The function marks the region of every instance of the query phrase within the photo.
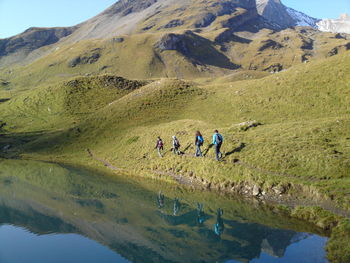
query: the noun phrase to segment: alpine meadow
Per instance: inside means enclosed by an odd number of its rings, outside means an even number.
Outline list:
[[[322,21],[287,7],[278,0],[120,0],[103,12],[79,25],[65,28],[31,28],[20,34],[0,41],[0,163],[7,164],[12,158],[23,162],[38,161],[66,166],[92,170],[102,177],[107,174],[138,182],[155,191],[160,191],[151,182],[189,189],[195,197],[207,191],[220,198],[234,196],[259,203],[262,207],[257,220],[248,209],[246,217],[271,227],[270,217],[284,217],[309,224],[311,228],[319,229],[329,238],[326,245],[327,261],[316,262],[350,263],[350,41],[348,15],[336,21],[341,27],[328,25],[333,21]],[[80,176],[76,170],[73,177],[44,187],[61,192],[79,183]],[[217,162],[212,137],[216,128],[223,137],[222,156]],[[18,174],[21,184],[26,185],[30,180],[19,167],[13,170],[4,166],[0,173]],[[221,262],[212,254],[211,261],[179,258],[183,261],[147,258],[147,262]],[[203,157],[196,157],[195,131],[200,131],[204,138]],[[161,159],[155,148],[158,135],[164,141],[164,151]],[[180,154],[172,154],[172,135],[180,141]],[[90,189],[99,193],[112,186],[96,182]],[[87,234],[87,236],[105,245],[102,236]],[[42,185],[48,180],[43,177],[35,185]],[[168,238],[162,227],[158,235]],[[292,227],[285,223],[285,228],[298,229],[298,223]],[[40,191],[40,200],[47,202]],[[84,207],[81,212],[89,219]],[[134,193],[140,203],[143,198]],[[140,262],[124,256],[131,262]],[[98,195],[94,200],[104,199]]]

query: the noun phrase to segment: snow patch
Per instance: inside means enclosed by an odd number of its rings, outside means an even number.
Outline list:
[[[319,20],[315,18],[309,16],[301,12],[291,8],[287,7],[286,8],[286,9],[288,13],[295,21],[297,26],[305,26],[310,27],[317,28],[317,25],[316,25]]]
[[[326,32],[341,33],[345,33],[350,34],[350,17],[346,14],[342,14],[339,19],[324,19],[318,22],[317,25],[318,29],[321,31]]]

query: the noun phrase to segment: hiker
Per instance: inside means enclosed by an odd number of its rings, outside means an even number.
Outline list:
[[[217,211],[217,215],[216,222],[214,226],[214,231],[216,235],[221,236],[221,235],[224,231],[224,223],[222,218],[223,212],[223,211],[220,207]]]
[[[172,137],[173,141],[173,153],[179,155],[181,154],[180,149],[179,151],[180,145],[179,141],[175,135]]]
[[[163,157],[161,152],[163,151],[164,147],[164,145],[162,139],[161,140],[160,136],[158,136],[156,146],[156,148],[160,157],[162,158]]]
[[[223,136],[220,134],[219,134],[218,130],[216,130],[214,131],[213,140],[213,145],[215,145],[216,155],[216,159],[218,162],[221,157],[222,159],[222,153],[220,151],[223,141]]]
[[[196,151],[195,156],[198,157],[198,156],[202,157],[203,155],[202,156],[201,146],[203,146],[204,141],[203,137],[200,132],[201,131],[197,131],[195,137],[196,135],[195,139]]]

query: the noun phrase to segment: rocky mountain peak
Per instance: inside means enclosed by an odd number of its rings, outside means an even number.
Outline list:
[[[269,21],[281,27],[282,28],[287,28],[295,25],[295,22],[291,16],[290,16],[285,7],[280,0],[256,0],[257,9],[259,14]]]
[[[298,11],[291,8],[287,7],[283,4],[281,0],[256,0],[257,9],[260,15],[262,16],[267,20],[273,23],[282,29],[297,26],[305,26],[312,27],[316,28],[316,24],[318,20]]]

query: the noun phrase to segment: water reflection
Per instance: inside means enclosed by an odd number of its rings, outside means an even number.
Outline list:
[[[214,231],[216,235],[221,236],[223,233],[225,228],[224,223],[222,218],[223,214],[223,211],[220,207],[217,211],[216,222],[214,226]]]
[[[248,204],[241,200],[217,196],[213,194],[190,191],[157,182],[135,181],[113,178],[88,171],[46,163],[7,160],[0,162],[0,226],[0,247],[9,247],[2,244],[25,229],[33,233],[31,240],[41,239],[58,235],[62,240],[67,240],[72,251],[88,240],[95,243],[91,250],[99,251],[100,260],[94,262],[120,262],[123,258],[131,262],[254,262],[301,262],[299,257],[304,256],[303,261],[321,263],[325,262],[325,253],[323,248],[326,238],[322,237],[323,233],[318,229],[299,221],[285,218],[260,205]],[[37,256],[29,257],[21,263],[56,262],[46,258],[54,255],[62,260],[57,262],[70,262],[63,258],[59,258],[54,251],[42,246],[39,242],[35,250],[46,250],[41,261]],[[15,258],[24,248],[11,243],[12,253],[6,253],[6,259],[2,258],[4,254],[0,251],[0,263],[15,263]],[[73,262],[88,262],[87,257],[90,251],[78,253]],[[22,227],[2,232],[3,227],[10,225]],[[74,242],[70,242],[69,236],[61,234],[75,235]],[[114,253],[117,257],[112,259],[109,253]],[[64,242],[54,246],[62,246]],[[101,249],[102,244],[107,250]],[[313,253],[309,253],[311,246]],[[56,234],[47,236],[50,233]]]

